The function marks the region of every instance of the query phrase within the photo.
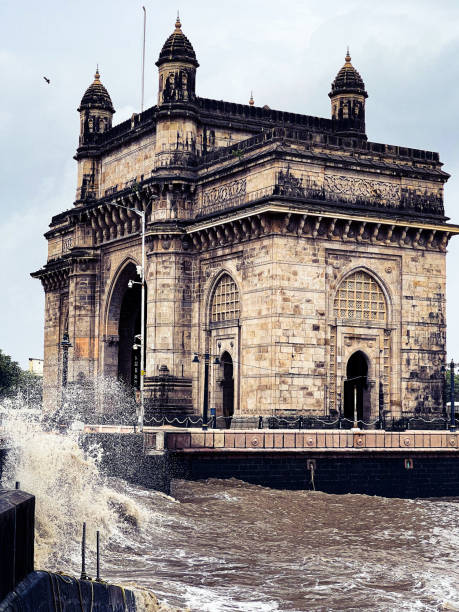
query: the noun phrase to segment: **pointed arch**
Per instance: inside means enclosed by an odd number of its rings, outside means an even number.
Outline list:
[[[218,272],[212,281],[208,290],[206,304],[206,325],[238,320],[241,315],[241,293],[239,285],[232,272],[225,268]]]
[[[135,267],[139,265],[139,262],[132,257],[128,256],[121,262],[112,278],[109,289],[108,289],[103,322],[104,324],[104,330],[106,334],[110,334],[109,328],[110,310],[115,305],[113,300],[115,291],[119,288],[121,277],[125,275],[127,269],[130,264]]]
[[[139,384],[140,368],[139,351],[133,350],[136,335],[141,333],[140,324],[141,292],[139,283],[130,288],[129,281],[138,279],[136,266],[138,265],[135,259],[127,257],[119,266],[113,278],[105,305],[105,315],[104,328],[105,332],[104,365],[103,370],[105,375],[117,378],[135,386]]]
[[[340,279],[336,286],[332,304],[333,313],[336,319],[378,323],[385,326],[391,318],[391,299],[387,288],[381,279],[370,269],[360,266],[349,271]]]
[[[210,323],[222,323],[228,321],[233,321],[240,318],[240,295],[238,286],[233,277],[229,273],[225,271],[219,277],[210,293],[209,308],[208,314]]]
[[[371,394],[368,382],[370,363],[369,356],[363,351],[359,349],[351,354],[346,365],[346,378],[344,382],[344,405],[343,416],[349,422],[359,423],[364,422],[369,422],[371,413]]]

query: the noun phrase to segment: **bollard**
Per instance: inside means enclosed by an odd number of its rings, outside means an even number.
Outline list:
[[[82,543],[81,551],[82,555],[82,566],[80,579],[83,580],[88,580],[88,577],[85,570],[85,563],[86,541],[86,522],[83,522]]]

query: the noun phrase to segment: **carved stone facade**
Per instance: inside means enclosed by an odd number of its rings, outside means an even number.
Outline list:
[[[443,207],[443,186],[448,178],[436,153],[370,142],[365,135],[365,90],[360,75],[354,75],[349,55],[332,88],[332,119],[325,119],[200,98],[195,91],[197,60],[179,22],[160,55],[158,105],[112,128],[113,105],[98,75],[82,100],[77,193],[74,207],[53,218],[48,234],[49,254],[47,265],[32,275],[41,279],[46,293],[44,382],[47,402],[55,401],[62,374],[61,340],[65,331],[70,337],[68,381],[90,380],[99,375],[118,377],[137,387],[142,368],[137,354],[131,350],[137,335],[146,334],[145,386],[154,410],[177,416],[201,413],[204,390],[203,354],[210,354],[209,405],[220,416],[289,414],[346,415],[370,422],[380,416],[441,411],[445,354],[445,256],[448,240],[459,228],[446,222]],[[140,286],[128,289],[129,281],[139,282],[137,266],[141,263],[140,218],[136,211],[146,213],[146,328],[140,329]],[[192,363],[195,352],[202,357],[199,364]]]

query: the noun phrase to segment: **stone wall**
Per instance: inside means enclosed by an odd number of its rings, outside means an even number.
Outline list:
[[[410,459],[409,455],[377,457],[368,455],[364,456],[317,457],[313,455],[289,453],[281,455],[275,453],[259,455],[247,454],[222,454],[216,459],[214,455],[202,453],[191,455],[176,455],[174,473],[176,477],[197,480],[212,478],[236,478],[250,483],[273,488],[317,490],[332,494],[359,494],[406,498],[455,496],[459,495],[459,458],[455,456],[436,456],[432,454],[414,458],[411,468],[407,468],[406,460]]]
[[[445,285],[444,253],[432,253],[401,246],[381,246],[369,243],[356,245],[354,241],[335,241],[274,234],[253,240],[242,240],[233,248],[217,248],[202,254],[195,264],[192,344],[198,351],[220,356],[227,349],[235,364],[236,414],[268,414],[292,410],[327,414],[329,409],[338,409],[348,358],[359,349],[368,357],[372,408],[370,418],[378,418],[380,382],[382,386],[384,409],[396,415],[402,412],[429,412],[441,409],[441,365],[444,359]],[[387,306],[387,319],[382,322],[339,320],[334,313],[333,300],[340,283],[350,274],[359,270],[368,273],[381,287]],[[238,285],[242,311],[238,322],[209,325],[209,301],[218,280],[223,272],[229,273]],[[216,372],[211,377],[211,404],[217,392]],[[195,402],[202,394],[202,375],[200,388],[195,390]]]

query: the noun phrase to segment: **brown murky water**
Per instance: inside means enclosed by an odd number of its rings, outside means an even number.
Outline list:
[[[164,601],[196,610],[220,611],[323,610],[438,610],[441,603],[459,601],[458,530],[459,506],[455,501],[401,500],[355,495],[337,496],[307,491],[277,491],[236,481],[211,480],[204,482],[176,482],[174,496],[180,503],[128,485],[118,483],[132,499],[151,510],[151,518],[128,542],[111,545],[112,558],[104,574],[112,579],[132,581],[152,588]]]
[[[95,531],[100,529],[102,540],[102,578],[122,583],[136,583],[150,588],[166,603],[195,611],[224,612],[230,611],[391,610],[438,610],[444,601],[459,604],[459,500],[400,500],[357,495],[338,496],[309,491],[278,491],[233,480],[226,481],[176,482],[171,498],[115,479],[106,480],[98,469],[100,450],[96,448],[88,455],[78,446],[76,434],[61,435],[42,431],[40,425],[14,418],[8,431],[18,451],[9,454],[2,481],[7,487],[19,480],[23,489],[36,495],[36,568],[58,570],[78,575],[80,567],[80,538],[82,521],[88,524],[88,573],[94,574]]]

